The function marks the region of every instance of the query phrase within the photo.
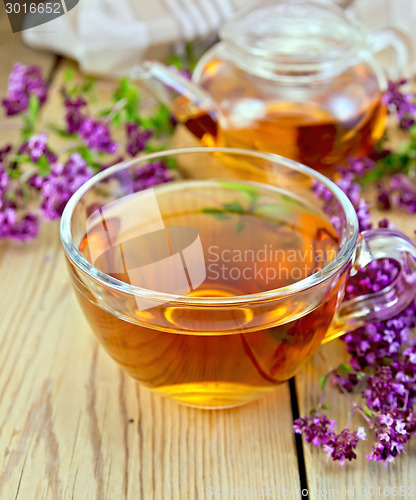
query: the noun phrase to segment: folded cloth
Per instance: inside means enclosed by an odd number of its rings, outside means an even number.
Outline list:
[[[34,47],[51,50],[57,53],[76,59],[82,71],[117,77],[128,72],[147,57],[156,57],[167,53],[168,48],[177,43],[207,38],[215,36],[224,21],[237,10],[247,5],[252,0],[80,0],[77,6],[66,14],[45,24],[23,31],[23,37],[26,43]]]
[[[225,21],[236,11],[253,2],[253,0],[79,0],[78,4],[66,14],[45,24],[23,31],[23,38],[31,46],[54,51],[77,60],[81,69],[86,72],[116,77],[125,74],[130,74],[131,70],[147,58],[160,58],[167,55],[172,46],[192,40],[212,39]],[[416,21],[416,0],[325,0],[348,8],[362,21],[371,28],[392,27],[398,29],[410,38],[416,51],[416,36],[413,26]]]

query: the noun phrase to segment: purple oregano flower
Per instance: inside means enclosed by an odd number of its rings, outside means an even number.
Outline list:
[[[42,79],[40,67],[36,66],[30,66],[28,67],[16,62],[9,77],[7,93],[7,97],[2,100],[3,106],[7,115],[12,116],[27,111],[29,103],[30,96],[36,96],[41,104],[45,103],[47,96],[47,82]]]
[[[41,213],[46,220],[52,220],[58,218],[62,213],[70,197],[89,179],[93,176],[93,171],[87,165],[84,159],[77,153],[73,153],[67,162],[63,165],[56,163],[52,165],[51,174],[48,178],[44,179],[41,183],[42,202],[41,209]]]

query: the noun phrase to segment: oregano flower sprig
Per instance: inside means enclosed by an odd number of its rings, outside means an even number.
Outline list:
[[[326,452],[328,457],[342,465],[346,462],[357,458],[356,450],[360,440],[372,438],[373,444],[366,458],[371,461],[379,461],[385,464],[393,462],[398,455],[405,452],[407,443],[416,432],[416,339],[411,333],[416,326],[416,301],[390,320],[373,323],[344,335],[345,348],[350,356],[349,363],[343,363],[321,377],[322,398],[307,417],[297,419],[294,424],[294,431],[303,435],[306,441]],[[334,181],[346,193],[356,210],[361,230],[371,229],[372,225],[368,207],[362,196],[363,185],[372,181],[377,181],[379,207],[386,209],[397,206],[411,213],[416,213],[416,188],[414,178],[416,155],[416,105],[412,94],[400,92],[405,81],[390,84],[383,100],[390,111],[396,115],[399,127],[409,136],[396,153],[384,149],[385,139],[379,143],[377,149],[369,157],[348,159],[348,165],[339,168]],[[346,288],[346,299],[379,291],[394,281],[399,271],[396,264],[389,260],[372,261],[368,266],[349,279]],[[347,424],[340,432],[336,432],[337,422],[329,419],[325,413],[330,407],[325,401],[330,386],[335,388],[347,398],[351,407]],[[316,189],[330,207],[332,195],[317,184]],[[355,430],[350,429],[354,415],[359,415],[368,432],[361,425]],[[379,222],[379,227],[389,227],[390,223],[386,218]],[[330,218],[335,228],[339,222],[335,214]]]
[[[143,152],[164,148],[164,142],[173,131],[173,121],[166,107],[159,105],[149,117],[141,109],[141,98],[138,86],[125,77],[121,80],[112,97],[113,103],[98,108],[94,82],[90,77],[80,82],[75,82],[73,70],[66,71],[61,95],[64,120],[63,124],[44,124],[41,120],[42,108],[46,103],[50,90],[38,67],[34,66],[29,67],[16,63],[10,76],[7,95],[2,101],[6,117],[21,118],[20,143],[3,145],[0,150],[0,238],[24,241],[34,238],[39,232],[41,220],[51,220],[60,217],[68,200],[77,189],[96,173],[128,157],[134,157]],[[137,188],[142,189],[172,179],[172,174],[167,165],[160,162],[150,164],[137,173]],[[56,135],[66,144],[58,149],[52,147]]]

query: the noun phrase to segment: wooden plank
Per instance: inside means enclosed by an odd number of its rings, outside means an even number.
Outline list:
[[[264,488],[278,487],[295,491],[299,488],[297,459],[291,427],[292,419],[288,386],[283,384],[272,395],[248,406],[232,410],[206,411],[184,407],[153,394],[126,376],[98,345],[85,321],[71,289],[60,244],[57,223],[44,226],[41,237],[29,245],[0,242],[0,274],[4,290],[0,298],[0,499],[119,499],[192,499],[209,497],[211,489]],[[54,97],[44,113],[45,120],[60,120]],[[53,85],[58,89],[62,76],[62,67]]]
[[[110,499],[115,498],[165,499],[207,498],[212,488],[223,489],[246,487],[254,489],[279,487],[293,492],[292,498],[298,498],[299,478],[291,425],[290,401],[287,386],[282,386],[273,394],[249,406],[232,410],[208,412],[183,407],[154,395],[124,375],[98,345],[84,319],[70,288],[59,241],[57,223],[43,228],[41,238],[28,245],[0,242],[0,272],[3,288],[0,298],[0,498]],[[358,496],[362,485],[412,487],[411,471],[415,463],[413,448],[385,473],[385,469],[364,459],[339,471],[338,464],[326,463],[323,453],[306,446],[305,455],[311,498],[322,498],[325,490],[338,490],[338,498],[343,498],[346,487]],[[315,357],[296,378],[302,414],[311,408],[319,396],[319,375],[323,372],[321,358]],[[13,48],[15,57],[0,55],[0,65],[3,90],[12,61],[19,60],[28,63],[38,62],[37,55],[24,56],[26,47]],[[44,114],[45,120],[57,120],[57,98],[53,97]],[[324,348],[329,360],[342,354],[342,346],[336,341]],[[408,231],[412,229],[411,217],[397,213],[395,218],[401,228],[407,219]],[[335,402],[336,418],[346,414],[345,400]],[[61,81],[61,71],[52,87],[57,91]],[[47,68],[49,64],[41,55],[40,64]],[[277,498],[289,496],[282,492]]]
[[[347,464],[341,469],[339,464],[326,460],[324,452],[306,443],[304,444],[305,460],[308,484],[311,500],[324,498],[326,493],[327,498],[347,498],[355,496],[361,498],[388,498],[388,487],[403,486],[405,493],[404,498],[410,498],[416,495],[414,476],[414,471],[416,464],[415,444],[411,442],[406,455],[399,456],[394,464],[389,464],[387,469],[380,463],[370,462],[363,456],[370,452],[369,442],[360,442],[357,461]],[[346,362],[348,358],[341,340],[336,340],[321,347],[320,352],[314,355],[301,372],[296,376],[296,384],[301,416],[306,415],[318,402],[321,394],[319,378],[341,362]],[[340,424],[340,431],[346,423],[348,418],[347,414],[351,406],[346,397],[339,394],[334,390],[330,390],[325,400],[332,407],[328,412],[328,417],[334,419]],[[414,231],[416,227],[415,217],[400,210],[386,213],[380,212],[374,209],[372,212],[373,220],[377,221],[386,216],[410,237],[414,238]],[[355,428],[365,423],[356,415],[351,426]],[[374,199],[373,193],[367,192],[367,198],[369,202]],[[330,364],[331,368],[322,360],[322,355]],[[374,487],[373,496],[367,487]]]
[[[70,287],[59,242],[57,224],[44,228],[41,238],[30,245],[0,244],[0,273],[8,291],[0,297],[1,328],[0,335],[0,498],[74,498],[78,499],[129,498],[185,499],[204,498],[206,488],[271,487],[275,485],[289,489],[298,489],[297,461],[291,431],[290,401],[286,384],[279,387],[273,395],[249,406],[238,409],[212,412],[183,407],[140,388],[115,365],[98,345],[84,319]]]

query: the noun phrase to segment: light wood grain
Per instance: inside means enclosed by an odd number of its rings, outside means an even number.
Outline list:
[[[205,489],[211,485],[216,488],[247,486],[254,488],[277,485],[287,488],[298,488],[297,461],[292,438],[290,404],[287,386],[281,386],[272,396],[240,409],[212,412],[186,408],[152,394],[126,377],[98,345],[84,319],[70,287],[59,242],[57,224],[44,228],[41,238],[31,245],[21,246],[11,243],[0,245],[0,274],[5,291],[0,298],[1,329],[0,362],[0,498],[74,498],[79,499],[148,498],[179,499],[205,498]]]
[[[233,410],[205,411],[184,407],[149,392],[124,374],[98,345],[83,316],[70,287],[59,239],[58,224],[43,226],[41,237],[28,245],[0,242],[0,499],[98,499],[191,499],[210,498],[211,487],[224,492],[215,498],[227,498],[226,493],[239,487],[255,489],[279,487],[281,492],[273,498],[300,498],[298,464],[292,429],[292,418],[288,385],[282,385],[272,394],[249,406]],[[344,487],[355,488],[355,497],[359,497],[360,485],[403,485],[412,487],[416,458],[412,450],[385,473],[384,467],[361,460],[340,470],[336,464],[326,463],[323,453],[306,446],[305,455],[310,498],[346,498]],[[0,92],[4,94],[6,78],[13,62],[37,63],[47,70],[53,63],[53,57],[33,52],[24,47],[17,36],[4,34],[7,27],[3,18],[0,23],[0,43],[7,43],[8,51],[0,50]],[[320,358],[316,356],[296,378],[301,413],[306,412],[319,398],[318,379],[323,370]],[[60,87],[65,63],[58,72],[52,86],[52,99],[43,113],[44,121],[60,121],[56,91]],[[333,342],[325,347],[326,355],[332,361],[343,352],[341,342]],[[334,417],[342,419],[345,414],[345,401],[337,399],[334,403]],[[397,223],[411,231],[413,222],[401,214],[396,216]],[[0,144],[12,138],[15,132],[2,132]]]

